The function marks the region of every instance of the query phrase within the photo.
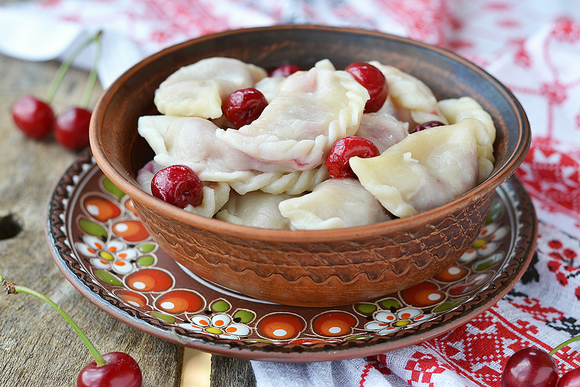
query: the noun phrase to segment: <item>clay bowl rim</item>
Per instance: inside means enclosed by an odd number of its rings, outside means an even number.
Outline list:
[[[264,241],[296,243],[310,243],[352,240],[380,235],[402,232],[422,224],[428,224],[467,205],[478,198],[487,195],[514,174],[516,170],[525,158],[530,146],[531,138],[531,130],[525,111],[515,96],[498,80],[482,68],[446,49],[408,38],[376,31],[354,28],[313,25],[283,25],[264,27],[244,28],[209,34],[168,47],[143,59],[127,70],[112,83],[102,94],[96,104],[90,123],[90,146],[96,162],[106,176],[135,202],[144,203],[151,210],[195,228],[203,229],[213,233]],[[313,31],[336,31],[394,40],[430,51],[457,62],[475,72],[505,98],[518,120],[519,131],[514,152],[507,157],[502,169],[494,169],[491,174],[484,182],[452,201],[434,209],[408,217],[395,219],[365,226],[326,230],[290,230],[268,229],[239,225],[190,213],[160,200],[148,194],[139,187],[131,171],[120,167],[101,145],[99,131],[109,102],[112,97],[134,73],[141,71],[150,63],[159,60],[171,53],[204,41],[231,36],[239,33],[282,30],[305,29]]]

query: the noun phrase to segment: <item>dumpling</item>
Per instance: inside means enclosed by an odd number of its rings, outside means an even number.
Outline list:
[[[385,75],[389,89],[389,94],[399,119],[409,123],[411,130],[418,124],[435,120],[447,124],[446,118],[439,112],[436,99],[429,87],[420,80],[394,67],[382,64],[377,61],[368,62],[376,67]]]
[[[217,138],[231,147],[238,149],[259,160],[303,171],[319,166],[324,162],[327,153],[334,142],[343,137],[356,134],[366,101],[369,97],[367,90],[362,86],[347,72],[314,67],[308,71],[297,72],[287,77],[274,98],[255,121],[236,130],[230,129],[216,133]]]
[[[364,113],[356,136],[364,138],[371,141],[378,149],[381,154],[383,152],[388,148],[404,139],[408,134],[408,123],[399,121],[385,110],[382,109],[374,113]]]
[[[175,164],[183,164],[188,166],[196,172],[202,181],[226,182],[240,194],[262,189],[269,193],[276,194],[288,191],[292,194],[298,194],[311,189],[317,184],[328,177],[328,172],[322,165],[309,171],[296,171],[289,168],[263,162],[253,158],[241,151],[230,147],[220,141],[216,137],[216,131],[222,131],[213,122],[197,117],[160,116],[143,116],[139,118],[138,125],[139,134],[145,138],[155,153],[154,161],[163,167]]]
[[[282,229],[289,229],[290,221],[282,216],[278,208],[278,204],[282,201],[292,197],[287,194],[271,195],[258,190],[254,192],[250,192],[244,195],[233,193],[224,208],[216,214],[216,218],[221,220],[240,225],[263,228]]]
[[[496,129],[490,114],[484,110],[480,104],[471,97],[462,97],[457,99],[451,99],[443,100],[438,102],[439,109],[446,118],[450,124],[458,123],[465,118],[474,118],[479,120],[486,124],[487,131],[490,138],[490,142],[482,146],[478,147],[479,161],[480,165],[479,184],[489,177],[493,169],[495,159],[493,153],[493,145],[496,135]]]
[[[215,119],[222,115],[222,102],[233,92],[239,89],[253,87],[256,83],[267,75],[265,70],[257,66],[245,63],[237,59],[221,57],[214,57],[201,60],[191,65],[182,67],[167,78],[155,92],[154,102],[160,113],[169,115],[208,118]]]
[[[185,117],[163,116],[141,116],[138,121],[138,130],[140,135],[145,138],[155,153],[154,160],[163,167],[175,164],[184,164],[193,169],[199,176],[202,181],[227,181],[242,177],[250,171],[275,172],[286,172],[290,169],[274,165],[270,165],[257,160],[236,149],[227,146],[219,141],[215,136],[216,130],[222,131],[214,123],[208,120],[196,117]]]
[[[279,207],[281,215],[290,220],[290,228],[300,230],[332,229],[367,225],[389,220],[389,216],[378,200],[360,184],[358,180],[350,178],[330,179],[319,184],[313,191],[302,196],[281,201]]]
[[[364,159],[356,157],[350,158],[350,166],[364,187],[376,197],[388,211],[399,217],[405,217],[429,210],[451,201],[476,186],[478,182],[479,168],[478,146],[483,146],[490,142],[485,125],[481,121],[474,119],[465,119],[456,124],[436,127],[411,134],[399,143],[394,145],[377,157]]]
[[[228,184],[224,183],[208,182],[204,182],[204,185],[202,189],[202,203],[197,206],[188,205],[184,209],[189,212],[210,218],[214,216],[224,205],[229,200],[230,188]],[[152,194],[151,187],[151,182],[156,172],[163,168],[163,167],[154,161],[150,161],[138,171],[137,181],[145,192]]]
[[[274,77],[268,77],[264,78],[258,82],[256,84],[254,87],[261,92],[269,103],[272,101],[277,94],[286,78],[287,77],[278,76]]]

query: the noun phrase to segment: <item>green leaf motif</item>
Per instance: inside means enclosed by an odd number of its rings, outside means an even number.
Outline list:
[[[247,310],[238,310],[234,315],[234,319],[239,319],[240,322],[244,323],[248,323],[252,321],[255,317],[255,316],[254,312]]]
[[[211,305],[211,309],[215,312],[224,312],[228,311],[231,307],[231,305],[227,302],[223,300],[218,300]]]
[[[139,250],[144,253],[148,253],[152,251],[156,248],[156,244],[152,243],[146,243],[139,246]]]
[[[439,305],[435,308],[433,310],[434,313],[437,313],[442,312],[448,310],[461,303],[467,298],[464,297],[459,299],[453,300],[449,300]]]
[[[380,301],[379,303],[382,307],[383,308],[389,310],[392,308],[399,309],[401,306],[398,300],[390,298],[389,299],[385,299]]]
[[[123,284],[121,280],[117,277],[111,273],[105,270],[99,269],[94,272],[94,273],[96,277],[102,281],[111,285],[118,286],[123,286]]]
[[[152,312],[151,315],[152,316],[158,319],[165,321],[169,323],[173,323],[176,321],[174,317],[161,313],[156,312]]]
[[[125,193],[118,188],[109,178],[105,177],[102,182],[103,186],[104,189],[114,195],[119,199],[121,199],[124,195],[125,197]]]
[[[144,257],[140,257],[137,261],[138,265],[142,267],[152,266],[155,262],[155,258],[152,256],[142,256]]]
[[[92,221],[88,220],[82,217],[79,221],[79,227],[85,232],[90,235],[104,239],[107,239],[108,234],[105,228],[98,224]]]
[[[364,314],[371,314],[377,310],[377,306],[373,304],[367,303],[359,303],[361,304],[357,304],[356,307],[358,310],[359,311]]]

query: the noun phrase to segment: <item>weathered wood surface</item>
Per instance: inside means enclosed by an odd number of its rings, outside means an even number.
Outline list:
[[[210,387],[252,387],[256,386],[256,380],[251,365],[249,361],[213,355],[212,357],[211,368],[211,382]]]
[[[151,387],[163,386],[180,387],[183,348],[148,335],[118,321],[89,302],[66,280],[55,264],[46,241],[44,230],[49,196],[60,177],[77,158],[77,154],[63,148],[52,139],[37,141],[28,139],[13,125],[9,111],[12,104],[21,95],[32,94],[43,98],[59,65],[57,62],[31,63],[0,56],[0,274],[13,281],[40,291],[59,304],[79,325],[102,353],[117,351],[127,352],[139,362],[144,374],[144,386]],[[79,371],[92,360],[90,354],[64,319],[49,306],[32,296],[21,294],[9,296],[1,292],[0,297],[0,385],[5,386],[74,386]],[[88,73],[73,69],[66,76],[53,102],[57,114],[81,100]],[[98,89],[93,94],[92,107],[102,90]]]
[[[62,147],[51,138],[41,141],[29,140],[14,126],[10,114],[10,108],[16,99],[26,94],[44,97],[59,65],[56,61],[38,63],[22,61],[0,55],[0,274],[13,281],[40,291],[59,304],[79,325],[102,353],[117,351],[127,352],[137,360],[143,371],[145,387],[177,387],[181,385],[183,348],[143,333],[118,321],[89,302],[66,280],[53,261],[45,236],[45,225],[48,200],[56,183],[69,166],[77,159],[77,154]],[[0,381],[3,386],[75,386],[77,373],[93,359],[80,340],[58,313],[34,297],[23,294],[10,297],[0,292]],[[251,366],[248,361],[212,356],[211,387],[250,387],[256,384]],[[88,73],[74,68],[68,71],[52,103],[56,114],[81,101]],[[102,91],[98,84],[88,107],[93,107]],[[0,5],[16,2],[20,0],[0,0]]]

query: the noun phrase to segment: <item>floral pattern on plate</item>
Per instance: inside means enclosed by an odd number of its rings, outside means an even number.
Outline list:
[[[413,344],[428,336],[443,333],[467,321],[490,306],[515,284],[531,259],[535,243],[536,221],[531,201],[517,180],[511,179],[497,190],[485,225],[472,247],[455,263],[427,281],[383,298],[353,305],[330,308],[304,308],[279,305],[253,299],[200,278],[185,270],[160,249],[138,218],[130,199],[104,176],[88,152],[65,172],[51,198],[47,227],[54,258],[63,273],[80,292],[99,306],[126,323],[146,332],[179,344],[211,352],[253,359],[290,360],[323,360],[337,357],[328,353],[338,350],[340,359],[375,354]]]

